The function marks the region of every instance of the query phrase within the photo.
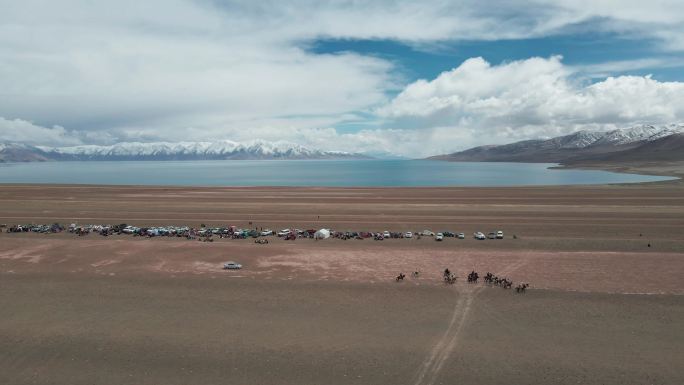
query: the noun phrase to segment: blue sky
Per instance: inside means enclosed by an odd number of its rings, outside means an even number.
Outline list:
[[[306,49],[317,54],[337,54],[350,52],[377,57],[395,64],[397,74],[401,75],[406,83],[422,79],[433,79],[443,72],[450,70],[469,58],[480,57],[493,64],[503,63],[535,57],[547,58],[559,54],[565,65],[577,67],[578,71],[574,76],[583,82],[591,83],[600,82],[608,76],[633,75],[638,76],[649,76],[661,82],[675,82],[684,81],[684,54],[680,52],[670,52],[661,48],[658,39],[646,36],[625,36],[610,32],[589,32],[575,28],[565,34],[526,39],[480,40],[450,40],[428,45],[419,45],[390,40],[328,39],[317,40],[309,43]],[[348,133],[367,127],[369,120],[337,125],[338,131]],[[395,95],[403,89],[389,90],[390,95]],[[589,22],[586,27],[591,30]]]
[[[354,52],[359,54],[376,56],[396,63],[401,72],[408,80],[431,79],[444,71],[448,71],[467,59],[479,56],[492,63],[525,59],[533,56],[548,57],[555,55],[562,55],[564,64],[580,66],[620,61],[633,61],[645,58],[676,62],[673,64],[666,64],[611,72],[614,76],[626,73],[638,75],[653,74],[654,78],[663,81],[684,81],[684,54],[677,52],[664,52],[657,47],[657,41],[650,38],[628,38],[612,33],[576,33],[565,35],[544,37],[540,38],[487,41],[445,41],[425,48],[391,40],[356,40],[350,39],[318,40],[312,43],[308,50],[318,54],[331,54],[345,52]]]
[[[34,0],[21,1],[0,0],[0,140],[50,146],[101,145],[124,142],[251,140],[287,141],[322,149],[417,157],[460,150],[476,145],[560,135],[582,130],[606,130],[643,124],[666,125],[684,120],[684,2],[677,0],[578,0],[571,2],[548,0],[479,1],[473,0],[280,1],[214,0],[123,0],[114,4],[81,0],[66,0],[57,4]]]

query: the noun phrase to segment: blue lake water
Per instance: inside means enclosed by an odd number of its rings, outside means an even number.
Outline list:
[[[469,163],[416,160],[355,160],[253,161],[228,160],[224,161],[139,161],[91,162],[0,163],[0,183],[100,184],[131,185],[239,186],[449,186],[496,186],[631,183],[667,180],[673,178],[666,177],[626,174],[589,170],[564,170],[548,169],[554,164],[508,163]]]

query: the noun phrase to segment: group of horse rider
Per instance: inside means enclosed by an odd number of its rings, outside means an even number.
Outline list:
[[[500,278],[489,272],[487,272],[484,278],[485,283],[492,285],[496,285],[506,289],[512,288],[513,282],[507,278]],[[443,272],[443,281],[447,284],[455,284],[458,277],[447,268]],[[473,270],[467,276],[467,283],[477,283],[479,279],[479,274]],[[517,293],[524,293],[529,286],[529,283],[520,283],[515,288]],[[405,273],[401,273],[395,278],[396,282],[403,281],[406,277]],[[420,273],[416,271],[412,273],[413,278],[418,278]]]

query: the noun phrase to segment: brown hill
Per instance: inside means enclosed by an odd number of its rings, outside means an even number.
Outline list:
[[[46,161],[51,160],[49,156],[39,149],[35,147],[23,144],[9,143],[4,144],[0,143],[0,162],[25,162]]]
[[[684,160],[684,133],[668,128],[661,130],[651,126],[647,126],[634,129],[620,130],[605,133],[581,131],[576,133],[546,140],[528,140],[502,145],[490,145],[477,147],[455,153],[431,157],[427,159],[463,162],[511,162],[556,163],[572,164],[590,162],[670,161]]]

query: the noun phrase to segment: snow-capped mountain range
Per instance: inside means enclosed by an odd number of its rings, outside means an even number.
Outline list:
[[[598,161],[602,158],[617,159],[617,155],[624,160],[629,159],[632,151],[638,151],[641,161],[648,153],[648,148],[668,148],[668,154],[653,154],[653,159],[666,156],[670,159],[684,158],[684,150],[678,153],[672,145],[665,145],[661,142],[669,141],[679,143],[681,137],[684,133],[684,124],[673,124],[665,126],[644,125],[608,131],[579,131],[568,135],[547,139],[528,140],[502,145],[491,145],[475,147],[461,152],[431,157],[430,159],[455,161],[529,162],[543,162],[560,163],[572,161],[589,160]]]
[[[549,139],[553,143],[557,143],[559,148],[586,148],[591,146],[610,145],[616,146],[625,145],[637,142],[648,141],[652,141],[675,134],[684,132],[684,125],[675,125],[661,126],[661,127],[649,125],[636,126],[634,127],[603,132],[597,131],[581,131],[568,135]]]
[[[644,125],[609,131],[579,131],[568,135],[547,139],[526,140],[509,144],[482,146],[451,154],[435,156],[429,159],[457,161],[543,162],[564,163],[571,161],[611,159],[628,159],[637,157],[642,160],[655,159],[684,160],[684,148],[680,148],[684,135],[684,124],[663,126]],[[125,142],[107,146],[91,145],[60,147],[33,146],[20,143],[0,143],[0,162],[55,161],[148,160],[209,160],[238,159],[250,160],[301,159],[364,159],[370,156],[353,153],[312,149],[294,143],[257,140],[246,143],[228,141],[204,142],[155,142],[149,143]]]
[[[269,142],[261,140],[257,140],[247,143],[241,143],[230,141],[204,142],[181,142],[177,143],[163,142],[142,143],[138,142],[125,142],[107,146],[93,145],[85,145],[66,147],[31,146],[26,144],[10,143],[0,144],[0,160],[10,161],[89,160],[191,160],[248,159],[260,160],[291,159],[342,159],[369,158],[363,155],[339,151],[325,151],[309,148],[296,144],[285,142]]]

